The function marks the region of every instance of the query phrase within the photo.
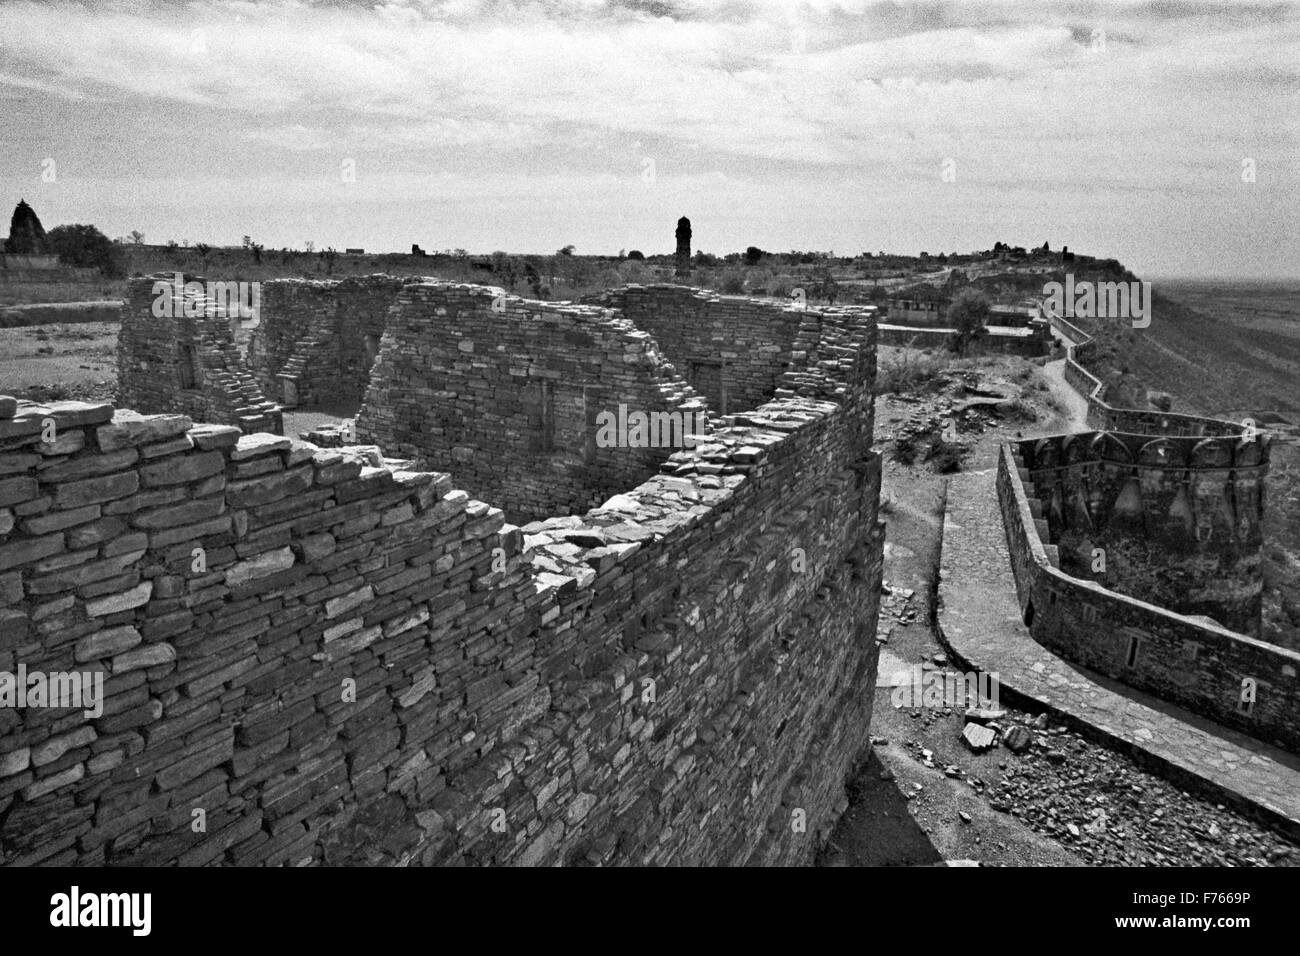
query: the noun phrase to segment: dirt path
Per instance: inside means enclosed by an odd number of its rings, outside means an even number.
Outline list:
[[[1064,376],[1065,358],[1045,364],[1042,369],[1044,378],[1047,382],[1052,392],[1070,413],[1063,421],[1065,432],[1079,432],[1087,430],[1087,419],[1088,405],[1087,400],[1068,384]]]
[[[1083,862],[1055,841],[1038,833],[1014,816],[993,809],[981,794],[1000,780],[1008,766],[1019,759],[1002,750],[974,755],[960,741],[965,708],[895,707],[895,698],[904,699],[913,667],[947,663],[933,630],[931,601],[940,553],[946,479],[920,468],[905,467],[886,455],[882,493],[882,518],[887,524],[884,578],[891,592],[882,596],[881,619],[889,625],[881,650],[872,720],[873,755],[850,785],[851,804],[833,834],[821,863],[832,866],[903,866],[936,864],[942,861],[974,860],[986,865],[1079,865]],[[917,411],[915,405],[882,397],[877,400],[877,444],[882,448],[898,424]],[[980,437],[974,459],[985,458],[984,447],[1011,435],[1001,430]]]

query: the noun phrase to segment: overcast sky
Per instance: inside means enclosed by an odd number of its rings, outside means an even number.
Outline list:
[[[676,218],[691,217],[697,247],[717,254],[740,249],[932,252],[987,248],[998,240],[1117,257],[1143,275],[1300,276],[1300,5],[1288,3],[825,2],[412,0],[408,2],[101,2],[0,5],[0,205],[27,198],[47,225],[92,221],[112,237],[140,229],[149,241],[237,243],[245,233],[268,246],[364,247],[369,251],[464,248],[474,251],[550,252],[572,242],[580,253],[670,252]]]

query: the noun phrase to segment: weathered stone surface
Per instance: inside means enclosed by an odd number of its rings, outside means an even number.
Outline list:
[[[205,423],[196,425],[189,433],[196,446],[204,451],[221,449],[233,447],[238,441],[242,433],[238,427]]]
[[[126,591],[89,601],[86,605],[86,612],[88,616],[93,617],[105,616],[138,607],[147,603],[152,592],[152,582],[144,582]]]
[[[181,484],[192,482],[208,476],[220,473],[225,468],[225,459],[219,450],[205,453],[184,456],[178,459],[169,459],[140,467],[140,477],[145,487],[155,487]]]
[[[1004,733],[1001,744],[1014,753],[1019,754],[1028,750],[1032,742],[1032,734],[1022,726],[1017,725],[1012,727]]]
[[[143,639],[137,629],[131,625],[123,625],[118,627],[107,628],[82,638],[75,647],[75,659],[79,662],[111,657],[137,646]]]
[[[112,673],[116,675],[136,669],[156,666],[177,660],[175,649],[168,643],[156,643],[138,647],[112,657]]]
[[[181,527],[215,517],[223,513],[226,507],[225,500],[219,496],[156,509],[137,512],[132,515],[130,521],[134,527],[152,530],[164,528]]]
[[[27,769],[30,764],[31,751],[27,746],[5,753],[0,753],[0,779],[14,775]]]
[[[93,727],[87,725],[67,734],[53,738],[32,749],[31,754],[31,762],[33,766],[39,767],[57,760],[69,751],[89,744],[98,738]]]
[[[226,583],[233,587],[244,584],[254,579],[277,573],[292,567],[295,559],[291,549],[286,547],[263,553],[236,564],[226,573]]]
[[[0,545],[0,571],[24,565],[64,551],[64,536],[58,533],[45,536],[21,539]]]
[[[264,434],[242,435],[229,455],[232,461],[241,461],[262,455],[289,450],[291,446],[290,439],[280,436]]]
[[[981,753],[991,748],[996,742],[996,731],[976,723],[967,723],[962,732],[962,738],[967,747],[975,753]]]
[[[38,484],[32,477],[20,476],[11,478],[0,480],[0,507],[8,506],[32,499],[38,495]]]
[[[135,471],[130,471],[58,485],[55,497],[56,506],[63,509],[78,508],[87,505],[110,501],[132,495],[139,488],[140,477]]]
[[[100,517],[101,509],[98,505],[88,505],[81,508],[54,512],[25,520],[22,525],[27,533],[35,535],[42,535],[90,522]]]

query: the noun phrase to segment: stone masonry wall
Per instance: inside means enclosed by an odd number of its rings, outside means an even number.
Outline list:
[[[999,455],[998,492],[1020,604],[1035,639],[1064,657],[1292,752],[1300,752],[1300,653],[1144,602],[1061,572],[1056,546],[1046,544],[1047,522],[1043,515],[1045,506],[1014,445],[1003,444]],[[1246,701],[1246,681],[1253,690],[1254,703]]]
[[[387,324],[388,312],[405,280],[383,274],[329,281],[286,279],[262,282],[261,316],[250,340],[248,362],[264,391],[286,406],[309,406],[325,404],[356,405],[363,399],[378,345]]]
[[[1108,432],[1090,432],[1019,443],[1018,450],[1043,501],[1051,540],[1060,550],[1062,568],[1068,573],[1180,613],[1206,615],[1231,630],[1258,636],[1261,620],[1264,474],[1269,459],[1267,438],[1150,436]],[[1094,550],[1101,549],[1104,565],[1094,559]]]
[[[524,300],[487,287],[438,282],[405,285],[391,315],[366,400],[356,422],[358,436],[390,452],[454,474],[460,485],[504,508],[513,521],[580,512],[645,479],[674,450],[669,447],[600,447],[596,417],[603,411],[676,412],[681,417],[707,412],[704,402],[667,366],[651,338],[608,309]]]
[[[500,511],[455,489],[448,475],[406,471],[370,450],[325,451],[292,439],[72,402],[43,408],[0,398],[0,671],[104,673],[104,712],[87,718],[80,709],[0,707],[0,856],[6,864],[589,863],[600,864],[807,863],[846,804],[843,785],[866,741],[874,683],[883,526],[877,520],[881,460],[871,451],[874,333],[869,316],[846,310],[804,317],[796,348],[806,356],[783,374],[772,401],[713,432],[707,445],[674,453],[656,475],[585,514],[513,528]]]
[[[782,374],[795,360],[793,342],[804,312],[791,306],[733,296],[722,296],[695,288],[671,285],[629,286],[583,300],[619,309],[634,325],[652,335],[669,361],[694,389],[708,400],[710,410],[719,415],[759,406],[771,397]]]
[[[214,423],[234,425],[247,433],[262,431],[282,433],[282,412],[277,404],[268,401],[246,366],[235,343],[228,318],[202,295],[189,295],[171,307],[172,317],[154,315],[158,295],[172,296],[172,275],[133,279],[128,282],[117,347],[118,403],[143,412],[176,412]],[[186,275],[185,283],[205,281]]]

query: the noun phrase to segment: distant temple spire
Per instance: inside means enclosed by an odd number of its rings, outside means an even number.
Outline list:
[[[8,239],[4,241],[3,252],[11,254],[36,255],[49,255],[50,250],[45,231],[35,211],[21,198],[12,215]]]

